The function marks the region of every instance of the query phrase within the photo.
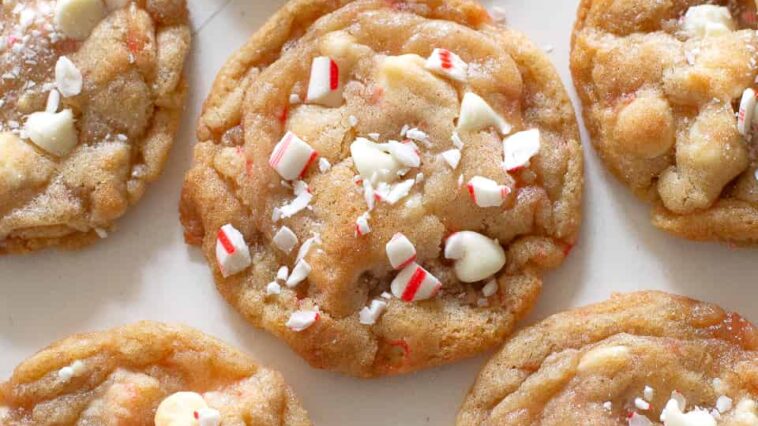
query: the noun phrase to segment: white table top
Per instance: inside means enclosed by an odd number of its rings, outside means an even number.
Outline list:
[[[193,50],[187,65],[191,90],[182,128],[163,177],[149,188],[144,199],[119,222],[119,230],[102,242],[78,252],[47,251],[29,256],[0,257],[0,378],[7,378],[16,364],[54,340],[76,332],[101,329],[143,319],[187,323],[248,352],[265,365],[282,371],[317,425],[441,425],[452,424],[459,405],[487,356],[410,375],[366,381],[310,368],[284,344],[263,331],[252,328],[216,294],[209,271],[198,249],[186,247],[178,220],[177,204],[184,172],[190,164],[196,119],[202,102],[219,67],[285,0],[189,0],[195,34]],[[528,322],[533,322],[553,312],[607,298],[614,291],[660,289],[710,301],[739,312],[754,322],[758,320],[758,286],[752,274],[757,253],[752,249],[735,249],[719,244],[695,243],[677,239],[651,228],[647,208],[604,170],[585,138],[586,168],[585,218],[579,243],[564,266],[546,276],[543,295]],[[549,54],[573,96],[568,64],[569,39],[578,0],[491,0],[484,3],[505,7],[509,24],[527,33],[537,44],[554,49]]]

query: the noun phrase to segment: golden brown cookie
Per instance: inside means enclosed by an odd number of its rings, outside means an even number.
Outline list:
[[[249,358],[231,347],[188,327],[150,322],[140,322],[101,332],[78,334],[54,343],[17,367],[9,381],[0,384],[0,424],[10,426],[35,425],[142,425],[171,426],[182,425],[215,426],[221,424],[248,424],[251,418],[260,425],[310,425],[307,415],[279,373],[258,366]]]
[[[758,328],[737,314],[725,311],[715,305],[656,291],[625,294],[616,294],[608,301],[554,315],[514,335],[496,356],[487,363],[467,397],[458,415],[457,425],[621,425],[643,426],[662,423],[667,426],[758,425]]]
[[[597,151],[611,171],[640,197],[653,204],[652,222],[657,227],[686,238],[698,240],[720,240],[747,243],[758,241],[758,181],[754,133],[758,130],[758,112],[755,107],[755,83],[758,70],[758,37],[756,33],[756,6],[753,0],[720,1],[718,6],[696,0],[582,0],[572,39],[571,68],[576,88],[582,101],[585,121]]]
[[[287,3],[227,62],[218,75],[200,118],[194,165],[186,176],[180,209],[188,243],[202,246],[220,292],[248,321],[284,339],[313,366],[359,376],[397,374],[459,360],[499,344],[530,309],[540,292],[542,271],[559,265],[575,242],[581,217],[582,153],[573,109],[559,78],[546,56],[520,33],[494,24],[482,5],[469,0],[357,1],[298,0]]]
[[[176,132],[185,92],[182,68],[191,42],[185,0],[31,0],[27,1],[4,1],[0,7],[0,208],[0,254],[26,252],[51,246],[75,248],[105,237],[116,219],[141,197],[147,185],[159,176]]]

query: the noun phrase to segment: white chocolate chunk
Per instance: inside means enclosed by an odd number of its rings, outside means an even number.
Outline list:
[[[81,93],[83,82],[83,78],[81,72],[71,60],[65,56],[58,57],[55,67],[55,77],[56,85],[62,96],[67,97],[75,96]]]
[[[45,112],[52,113],[56,113],[60,105],[60,101],[61,97],[60,93],[57,90],[53,89],[48,93],[48,98],[46,104]]]
[[[390,182],[397,178],[397,172],[401,169],[401,164],[390,154],[381,149],[381,145],[372,142],[367,139],[359,137],[350,146],[351,155],[356,168],[365,181],[368,180],[384,182]]]
[[[678,401],[672,398],[668,401],[661,414],[661,419],[665,426],[716,426],[716,421],[712,415],[707,411],[698,407],[697,407],[685,414]]]
[[[705,37],[721,35],[732,31],[736,28],[728,8],[721,6],[705,4],[690,7],[684,15],[683,27],[689,36],[694,37]]]
[[[452,150],[445,151],[441,153],[442,158],[446,161],[449,166],[454,170],[456,169],[460,161],[461,157],[461,151],[458,149],[450,149]]]
[[[456,276],[460,281],[468,283],[476,282],[492,276],[502,269],[506,262],[505,252],[499,243],[481,234],[471,231],[461,231],[453,234],[446,240],[445,249],[445,258],[455,260],[454,269]]]
[[[577,367],[577,371],[581,373],[590,373],[607,367],[614,369],[624,366],[630,361],[630,352],[628,347],[624,346],[600,346],[589,351],[582,356]]]
[[[285,325],[292,330],[298,332],[302,331],[308,328],[314,324],[320,318],[320,314],[318,311],[310,310],[300,310],[292,313]]]
[[[54,20],[56,25],[67,37],[79,40],[83,40],[87,38],[91,32],[106,15],[105,7],[102,0],[57,0],[56,3]]]
[[[312,270],[311,265],[307,261],[303,260],[299,260],[296,264],[286,282],[287,287],[291,288],[295,287],[305,280]]]
[[[751,125],[756,109],[756,94],[754,90],[750,88],[743,91],[737,115],[737,128],[740,134],[744,136],[749,136],[751,129]]]
[[[207,408],[207,404],[200,394],[193,392],[178,392],[169,396],[160,403],[156,411],[154,420],[155,426],[192,426],[196,425],[195,413],[202,409]]]
[[[401,270],[391,283],[391,291],[394,296],[404,301],[408,302],[424,300],[434,297],[441,288],[441,282],[429,272],[416,263],[412,263]]]
[[[651,387],[646,385],[643,390],[643,396],[645,400],[650,401],[654,398],[654,391]]]
[[[202,408],[197,411],[197,420],[200,426],[218,426],[221,421],[221,416],[219,411],[212,408],[205,407],[207,408]]]
[[[482,295],[485,297],[490,297],[497,293],[499,289],[499,285],[495,279],[491,279],[482,289]]]
[[[282,266],[278,269],[275,280],[282,281],[282,282],[286,281],[289,275],[289,268],[286,266]]]
[[[286,253],[290,253],[298,243],[298,239],[296,235],[290,228],[286,226],[282,226],[273,237],[273,241],[277,248],[281,250]]]
[[[504,167],[506,171],[514,171],[529,165],[531,158],[538,154],[540,149],[540,133],[537,128],[518,132],[504,139],[503,143],[504,159]]]
[[[467,79],[468,64],[457,55],[446,49],[435,48],[432,53],[426,61],[425,68],[433,72],[450,78],[460,82],[465,82]]]
[[[376,299],[371,302],[370,306],[364,307],[359,313],[359,323],[366,325],[371,325],[375,324],[378,319],[386,309],[387,305],[387,302],[379,299]]]
[[[510,193],[510,188],[504,185],[500,185],[493,180],[479,176],[474,176],[467,184],[467,188],[472,199],[477,206],[485,208],[501,206],[505,199]]]
[[[493,127],[499,132],[504,135],[508,134],[511,130],[512,126],[496,112],[492,108],[484,99],[472,92],[467,92],[462,100],[460,112],[456,129],[458,131],[478,131],[487,129]]]
[[[216,250],[216,257],[221,273],[225,278],[238,273],[250,266],[251,260],[249,249],[243,235],[229,223],[221,227],[217,233]]]
[[[60,157],[64,156],[70,152],[78,143],[78,134],[74,124],[73,114],[70,108],[57,113],[43,112],[36,112],[29,115],[25,127],[26,133],[35,144],[47,152]]]
[[[375,201],[374,190],[372,185],[369,179],[363,179],[362,182],[364,192],[363,193],[365,202],[366,202],[369,211],[373,210],[375,206]]]
[[[337,107],[342,104],[342,85],[340,79],[339,65],[329,57],[315,57],[312,62],[310,79],[307,94],[306,103],[318,104],[330,107]]]
[[[731,410],[733,403],[732,399],[727,396],[723,395],[717,399],[715,407],[722,414],[730,410]]]
[[[356,237],[360,237],[365,235],[371,232],[371,229],[368,222],[369,217],[368,213],[364,213],[356,219],[355,226],[355,233]]]
[[[411,142],[402,143],[395,141],[389,141],[387,145],[387,150],[394,158],[397,162],[406,167],[414,168],[419,167],[421,162],[417,147]]]
[[[281,285],[275,281],[271,281],[273,282],[268,283],[266,289],[266,294],[270,296],[271,295],[277,295],[281,293]]]
[[[416,257],[416,249],[412,242],[402,233],[396,233],[389,242],[385,246],[387,256],[393,269],[398,270],[403,269],[411,263],[415,261]]]
[[[291,132],[287,132],[274,149],[269,159],[270,166],[275,169],[280,176],[286,180],[294,180],[303,176],[310,165],[315,161],[318,156],[318,152],[313,149],[310,145]]]

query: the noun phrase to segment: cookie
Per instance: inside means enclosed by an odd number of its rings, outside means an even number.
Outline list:
[[[191,42],[185,0],[137,1],[115,0],[32,0],[28,1],[4,1],[0,7],[0,208],[0,254],[26,252],[52,246],[77,248],[107,236],[116,220],[142,196],[148,183],[159,177],[176,133],[186,89],[181,70]]]
[[[0,384],[0,424],[9,426],[34,425],[137,425],[176,426],[181,425],[214,426],[221,424],[244,424],[255,418],[256,424],[297,425],[310,425],[307,415],[279,373],[256,365],[251,359],[234,349],[189,327],[151,322],[140,322],[101,332],[78,334],[59,341],[38,353],[18,366],[9,381]]]
[[[538,298],[543,270],[560,265],[576,240],[583,183],[581,147],[573,109],[559,78],[545,54],[519,33],[495,24],[482,6],[472,1],[298,0],[287,3],[221,68],[200,117],[193,166],[186,176],[180,209],[187,242],[202,247],[221,295],[253,325],[266,329],[287,342],[313,366],[365,377],[403,373],[468,357],[501,343]]]
[[[695,240],[719,240],[753,244],[758,239],[758,180],[754,134],[758,128],[758,114],[755,108],[756,75],[758,71],[758,37],[756,33],[756,4],[748,0],[730,0],[714,6],[701,1],[609,0],[582,0],[572,39],[571,68],[576,88],[583,105],[583,114],[595,148],[607,167],[638,196],[652,204],[652,223],[659,228],[679,236]]]
[[[460,410],[457,425],[534,424],[575,424],[644,426],[653,424],[676,425],[758,425],[758,328],[737,314],[725,311],[715,305],[656,291],[613,295],[608,301],[553,315],[539,323],[516,333],[484,367]]]

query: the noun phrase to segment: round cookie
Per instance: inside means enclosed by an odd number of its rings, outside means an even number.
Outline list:
[[[310,425],[307,415],[279,373],[256,365],[251,359],[231,347],[188,327],[150,322],[141,322],[101,332],[78,334],[54,343],[17,367],[9,381],[0,384],[0,424],[11,426],[52,424],[59,425],[107,424],[172,426],[181,425],[216,426],[221,422],[225,424],[243,424],[254,418],[257,424],[296,425]]]
[[[176,133],[186,89],[181,70],[191,42],[185,0],[139,1],[115,0],[32,0],[3,2],[0,8],[0,112],[0,254],[26,252],[52,246],[77,248],[107,236],[115,220],[142,196],[147,185],[159,177]]]
[[[666,425],[709,425],[724,424],[745,426],[758,424],[758,328],[737,314],[725,311],[715,305],[656,291],[616,294],[608,301],[553,315],[539,323],[516,333],[484,367],[460,410],[457,425],[534,424],[651,425],[658,424],[663,411]]]
[[[559,78],[544,53],[521,34],[493,23],[483,6],[471,1],[298,0],[288,2],[223,66],[203,107],[192,169],[186,175],[180,209],[187,242],[201,246],[212,269],[218,290],[249,322],[282,338],[313,366],[365,377],[403,373],[468,357],[500,344],[537,300],[543,270],[559,266],[575,242],[581,214],[582,154],[574,111]]]
[[[758,239],[758,181],[756,155],[758,112],[755,108],[755,83],[758,70],[758,37],[756,33],[756,6],[753,0],[734,0],[719,2],[722,6],[707,4],[703,1],[611,0],[581,0],[572,39],[571,66],[575,86],[583,104],[583,114],[595,148],[609,169],[636,194],[653,205],[652,222],[656,227],[692,240],[720,240],[751,244]]]

